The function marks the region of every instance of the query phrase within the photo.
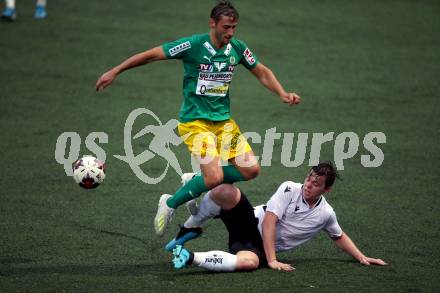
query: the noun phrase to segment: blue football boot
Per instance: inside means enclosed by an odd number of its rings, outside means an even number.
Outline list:
[[[174,239],[169,242],[165,247],[166,251],[171,251],[176,248],[176,246],[180,245],[180,246],[187,242],[188,241],[194,239],[198,237],[202,234],[202,228],[198,227],[194,228],[186,228],[183,226],[181,226],[179,231]]]
[[[36,8],[34,16],[37,19],[43,19],[47,16],[47,12],[46,11],[45,6],[41,5],[36,5]]]
[[[3,12],[1,18],[2,16],[2,19],[10,21],[14,21],[16,18],[16,9],[14,8],[8,8],[7,6]]]
[[[184,248],[180,245],[177,245],[175,249],[173,249],[173,255],[174,257],[172,262],[173,262],[175,270],[176,269],[181,269],[192,263],[192,262],[194,258],[194,254]]]

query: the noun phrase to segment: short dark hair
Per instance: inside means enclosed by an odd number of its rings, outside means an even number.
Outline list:
[[[324,176],[326,177],[325,184],[325,188],[330,187],[333,185],[336,178],[340,179],[340,176],[337,171],[334,167],[332,163],[329,161],[325,162],[322,162],[317,165],[312,167],[311,169],[316,175],[320,176]]]
[[[234,21],[239,19],[239,14],[230,1],[224,0],[219,0],[216,6],[212,9],[210,17],[217,23],[221,18],[223,16],[225,16],[232,17]]]

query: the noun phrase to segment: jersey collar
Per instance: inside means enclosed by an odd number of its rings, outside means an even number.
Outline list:
[[[311,209],[309,204],[308,203],[304,198],[303,191],[303,185],[301,188],[301,198],[303,203],[310,209]],[[321,202],[323,197],[322,193],[319,198],[313,208],[316,208]]]
[[[208,51],[212,56],[216,55],[217,52],[209,42],[210,41],[207,41],[203,43],[203,45]]]
[[[210,41],[209,32],[207,35],[207,39],[203,44],[203,45],[213,57],[214,56],[217,54],[217,51],[211,43]],[[225,47],[225,48],[223,52],[227,57],[230,54],[232,47],[231,43],[228,43]],[[219,49],[220,51],[222,50],[220,49]]]

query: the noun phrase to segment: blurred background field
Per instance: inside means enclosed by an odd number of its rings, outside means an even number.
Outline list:
[[[48,1],[48,18],[42,21],[33,20],[34,2],[17,1],[18,17],[14,23],[0,23],[0,292],[106,292],[110,291],[217,292],[312,291],[435,291],[439,286],[439,201],[438,182],[440,106],[440,34],[440,4],[436,1],[238,1],[234,2],[241,15],[236,37],[244,40],[265,65],[271,68],[285,87],[300,94],[303,102],[297,107],[288,107],[264,88],[242,67],[235,74],[231,89],[232,115],[243,131],[263,132],[275,126],[280,133],[328,133],[356,132],[361,139],[369,132],[386,133],[386,143],[378,145],[386,157],[379,168],[362,167],[360,156],[369,154],[361,144],[357,155],[344,162],[343,181],[337,182],[328,198],[337,213],[341,226],[367,255],[383,258],[391,264],[387,267],[363,267],[335,248],[323,234],[297,250],[282,254],[280,258],[298,268],[293,274],[262,269],[251,273],[217,274],[194,268],[176,271],[163,247],[187,216],[184,208],[179,209],[170,229],[161,240],[154,235],[153,220],[160,194],[174,192],[181,182],[179,176],[171,169],[160,184],[148,185],[138,179],[127,164],[113,157],[124,153],[123,128],[128,114],[137,107],[149,108],[164,122],[177,117],[182,98],[182,64],[177,61],[155,63],[123,73],[113,85],[101,93],[94,92],[94,84],[102,73],[131,55],[170,40],[208,30],[208,16],[215,1],[71,1]],[[89,154],[83,142],[90,132],[101,131],[108,134],[108,144],[101,144],[107,155],[107,179],[100,188],[90,191],[80,189],[54,159],[57,136],[66,131],[78,132],[82,140],[81,155]],[[284,180],[301,182],[308,169],[308,147],[305,163],[296,168],[287,168],[280,163],[281,141],[276,141],[271,167],[263,167],[258,179],[239,184],[254,204],[264,203]],[[227,233],[220,221],[211,221],[202,238],[187,245],[190,250],[227,249]],[[147,174],[159,174],[167,164],[156,157],[143,167]],[[185,172],[191,167],[185,146],[173,147]],[[333,141],[322,145],[321,160],[333,160]],[[134,146],[137,153],[148,147],[147,140],[138,140]],[[262,144],[254,143],[253,148],[257,156],[262,154]],[[134,126],[140,129],[150,121],[140,121]]]

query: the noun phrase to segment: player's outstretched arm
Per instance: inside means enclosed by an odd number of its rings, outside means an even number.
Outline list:
[[[299,104],[301,99],[296,93],[290,93],[286,92],[273,73],[270,69],[261,63],[258,63],[251,71],[262,84],[267,88],[278,95],[284,103],[287,103],[291,105]]]
[[[349,237],[347,234],[343,233],[341,237],[337,238],[332,238],[336,245],[348,254],[350,255],[364,265],[379,265],[383,266],[388,264],[387,263],[381,259],[371,258],[364,255],[357,247]]]
[[[102,90],[111,84],[118,74],[128,69],[147,64],[155,61],[162,60],[166,59],[166,57],[162,47],[159,46],[135,55],[127,59],[119,65],[113,68],[105,73],[97,80],[95,88],[97,92],[98,91]]]
[[[283,263],[278,261],[276,257],[275,245],[276,229],[276,225],[278,218],[274,213],[270,212],[266,212],[264,218],[262,226],[263,226],[263,243],[267,261],[269,267],[276,270],[291,271],[296,269],[289,264]]]

